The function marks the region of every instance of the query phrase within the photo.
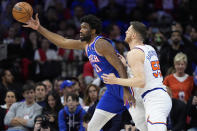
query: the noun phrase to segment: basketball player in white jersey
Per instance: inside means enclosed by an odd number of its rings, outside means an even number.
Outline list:
[[[126,36],[125,41],[129,44],[130,50],[127,55],[128,66],[130,67],[131,71],[132,77],[127,79],[122,78],[118,78],[113,74],[104,74],[102,77],[105,83],[110,84],[116,84],[130,87],[133,94],[136,99],[136,104],[129,109],[130,113],[134,121],[137,128],[141,131],[166,131],[167,129],[166,125],[167,119],[167,115],[168,117],[172,105],[170,97],[166,91],[166,87],[162,84],[163,78],[160,69],[159,61],[156,53],[153,47],[144,44],[143,42],[146,36],[146,29],[145,25],[139,22],[131,22],[131,25],[126,32]]]

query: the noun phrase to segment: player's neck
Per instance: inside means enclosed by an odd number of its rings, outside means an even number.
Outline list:
[[[144,45],[143,41],[139,40],[132,40],[129,44],[130,49],[131,49],[138,45]]]
[[[92,36],[91,35],[91,40],[88,42],[89,46],[92,42],[93,44],[93,42],[97,36],[96,34]]]

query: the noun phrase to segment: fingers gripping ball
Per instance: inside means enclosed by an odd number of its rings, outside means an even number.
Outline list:
[[[12,14],[14,18],[15,19],[20,22],[25,23],[31,18],[33,14],[33,10],[31,5],[29,3],[25,2],[19,2],[15,4],[12,10]]]

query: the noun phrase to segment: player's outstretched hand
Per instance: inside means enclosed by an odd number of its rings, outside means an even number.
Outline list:
[[[115,77],[114,73],[109,73],[111,74],[103,74],[101,77],[103,78],[103,82],[107,84],[116,84],[116,75]]]
[[[26,25],[23,25],[23,27],[27,27],[31,28],[35,30],[39,30],[38,29],[40,25],[40,23],[38,18],[38,14],[37,12],[36,17],[34,20],[31,16],[31,18],[27,23],[26,21]]]

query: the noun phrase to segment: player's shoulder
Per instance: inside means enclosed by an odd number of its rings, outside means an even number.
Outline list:
[[[97,40],[96,44],[99,45],[104,45],[102,44],[106,45],[104,44],[110,44],[110,42],[109,41],[111,40],[108,40],[105,38],[101,38]]]
[[[136,55],[144,55],[144,50],[140,48],[136,47],[132,48],[128,53],[128,55],[133,55],[131,56]]]
[[[133,61],[141,60],[140,61],[142,60],[143,62],[144,60],[145,55],[144,52],[141,52],[143,51],[136,49],[132,49],[134,50],[130,50],[127,55],[127,59]]]
[[[114,50],[113,46],[112,45],[108,40],[101,38],[100,40],[99,38],[95,44],[95,47],[97,51],[101,52],[105,51]]]

